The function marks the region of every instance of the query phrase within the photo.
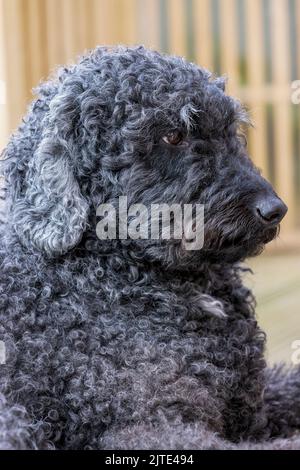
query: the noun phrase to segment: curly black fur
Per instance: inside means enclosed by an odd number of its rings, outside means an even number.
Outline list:
[[[268,369],[263,358],[265,336],[256,323],[252,294],[242,285],[240,261],[259,252],[276,234],[277,228],[266,229],[253,214],[252,205],[257,194],[274,194],[248,157],[239,126],[248,120],[239,103],[225,94],[223,80],[178,57],[169,57],[140,47],[132,48],[118,47],[113,49],[98,48],[72,67],[61,69],[56,76],[38,89],[38,95],[17,133],[13,135],[4,153],[7,201],[6,223],[1,227],[0,314],[0,339],[5,342],[7,353],[6,365],[0,365],[0,447],[6,449],[152,448],[169,449],[300,448],[300,439],[295,433],[300,425],[300,370]],[[180,240],[128,240],[100,241],[96,235],[96,208],[102,202],[115,203],[120,195],[128,195],[128,203],[200,203],[205,205],[205,243],[202,250],[187,251]],[[171,146],[161,138],[176,128],[185,136],[184,145]]]

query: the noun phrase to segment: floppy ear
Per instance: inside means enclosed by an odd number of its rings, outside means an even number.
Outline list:
[[[44,118],[40,143],[28,162],[28,167],[22,183],[22,188],[14,197],[12,203],[12,224],[22,243],[30,247],[38,248],[50,256],[60,255],[66,252],[76,245],[80,240],[87,224],[88,204],[82,195],[74,172],[80,151],[75,143],[78,123],[78,110],[76,110],[76,94],[64,91],[64,93],[59,93],[50,101],[49,111]]]

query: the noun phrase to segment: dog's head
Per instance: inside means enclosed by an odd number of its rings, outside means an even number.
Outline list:
[[[186,250],[182,240],[135,240],[135,246],[141,248],[145,255],[156,259],[203,258],[237,260],[256,253],[264,244],[274,238],[287,208],[249,159],[241,129],[247,120],[245,113],[238,102],[224,93],[224,80],[214,78],[210,73],[180,58],[166,56],[141,48],[118,48],[110,51],[100,47],[71,68],[62,70],[56,79],[41,86],[39,98],[33,105],[26,120],[7,148],[7,155],[14,160],[8,167],[7,176],[11,181],[11,222],[20,239],[28,246],[37,247],[51,256],[65,253],[79,243],[86,230],[95,231],[97,206],[102,203],[116,203],[119,196],[128,196],[128,205],[143,204],[147,209],[152,204],[203,204],[205,217],[204,245],[198,254]]]

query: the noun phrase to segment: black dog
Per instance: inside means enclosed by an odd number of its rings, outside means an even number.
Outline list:
[[[95,448],[227,449],[234,448],[300,448],[300,439],[295,433],[300,425],[300,370],[267,369],[263,357],[265,337],[256,323],[251,293],[241,284],[238,262],[261,251],[265,243],[276,237],[279,224],[287,209],[248,158],[240,127],[247,119],[239,103],[225,94],[223,80],[214,78],[206,71],[180,58],[164,56],[141,48],[118,48],[111,51],[99,47],[73,67],[62,69],[56,78],[41,86],[39,94],[17,134],[12,137],[5,153],[5,173],[7,181],[7,220],[2,229],[1,252],[1,336],[7,351],[6,364],[1,366],[0,438],[2,448],[53,448],[62,449]],[[205,212],[205,236],[202,250],[187,250],[183,239],[98,240],[96,210],[100,203],[116,204],[120,196],[127,196],[129,205],[139,203],[148,208],[154,203],[181,204],[203,204]]]

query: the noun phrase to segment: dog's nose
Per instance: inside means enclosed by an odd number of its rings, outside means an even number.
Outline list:
[[[262,221],[266,224],[271,225],[277,225],[283,218],[287,212],[288,208],[280,198],[275,195],[267,196],[265,195],[256,200],[255,210],[256,208],[256,214],[260,219]]]

